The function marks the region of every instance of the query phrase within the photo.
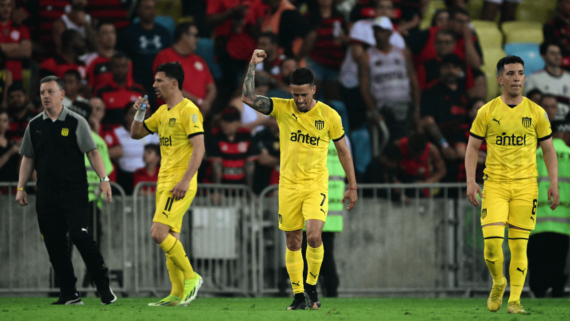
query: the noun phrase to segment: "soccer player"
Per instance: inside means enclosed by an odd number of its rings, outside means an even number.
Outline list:
[[[551,136],[552,130],[545,110],[521,94],[525,83],[524,62],[519,56],[508,56],[499,60],[497,67],[497,79],[502,88],[502,95],[481,107],[472,125],[465,158],[467,181],[467,197],[474,206],[478,206],[477,194],[482,197],[481,221],[484,239],[484,257],[493,279],[493,286],[487,304],[489,311],[495,312],[500,309],[507,281],[503,274],[503,254],[502,247],[506,224],[509,225],[508,240],[511,253],[509,272],[511,285],[507,311],[514,314],[526,314],[520,303],[520,297],[526,277],[528,264],[527,255],[527,247],[530,231],[535,228],[538,193],[537,178],[536,149],[538,141],[544,152],[544,158],[551,184],[547,191],[552,211],[559,203],[557,158]],[[475,179],[478,151],[484,138],[486,140],[488,153],[484,173],[484,188],[483,194]]]
[[[317,295],[316,286],[324,254],[321,235],[328,211],[328,182],[327,157],[330,140],[334,141],[340,160],[349,182],[349,188],[342,201],[349,199],[348,211],[354,208],[357,198],[357,187],[352,158],[346,142],[340,116],[335,110],[321,102],[313,99],[316,88],[313,74],[309,69],[303,68],[296,69],[291,76],[290,89],[293,99],[268,98],[254,94],[254,78],[256,66],[268,56],[263,50],[254,50],[244,82],[242,96],[243,102],[260,112],[275,117],[279,126],[281,152],[280,161],[281,167],[279,187],[279,228],[285,232],[287,245],[285,261],[287,270],[291,281],[294,294],[294,302],[286,309],[290,310],[305,309],[318,309],[321,305]],[[306,258],[308,266],[307,285],[304,290],[303,275],[304,264],[301,250],[304,226],[306,230],[308,244]]]
[[[156,303],[150,303],[149,306],[186,306],[194,300],[203,282],[201,276],[193,271],[180,239],[181,226],[183,217],[193,200],[197,190],[197,172],[205,152],[203,118],[198,108],[189,100],[183,97],[182,92],[184,77],[184,72],[179,62],[161,64],[156,70],[155,80],[153,87],[158,97],[164,99],[166,103],[159,108],[151,117],[144,121],[137,121],[136,116],[131,127],[131,138],[140,139],[150,134],[158,132],[160,140],[160,147],[162,158],[157,185],[156,202],[156,209],[151,230],[151,235],[155,242],[166,252],[166,263],[172,285],[172,290],[170,295]],[[139,97],[134,106],[137,110],[142,106],[143,98]]]

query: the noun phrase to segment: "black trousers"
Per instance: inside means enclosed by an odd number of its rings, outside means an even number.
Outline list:
[[[529,287],[536,297],[544,297],[547,290],[552,287],[552,297],[562,297],[564,294],[564,289],[567,279],[565,272],[566,261],[568,253],[570,237],[566,235],[552,232],[544,232],[530,236],[528,247],[529,273]]]
[[[339,278],[338,276],[334,259],[334,243],[335,233],[331,232],[322,232],[322,238],[324,249],[324,255],[321,267],[319,279],[322,280],[325,292],[324,295],[327,297],[338,297]],[[306,232],[303,232],[303,236],[302,251],[303,257],[306,258],[307,242]],[[308,272],[307,260],[304,259],[304,280],[306,280]]]
[[[77,279],[75,275],[71,259],[71,249],[69,245],[68,236],[79,251],[98,289],[103,289],[109,285],[108,269],[105,265],[103,258],[96,243],[88,229],[90,221],[88,206],[88,199],[87,184],[79,186],[68,186],[64,188],[38,188],[36,205],[36,209],[39,226],[56,278],[59,282],[62,295],[69,295],[76,292],[75,286]]]

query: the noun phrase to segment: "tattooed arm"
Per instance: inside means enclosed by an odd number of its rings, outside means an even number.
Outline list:
[[[263,96],[259,96],[254,93],[255,87],[254,81],[256,65],[261,62],[267,57],[266,53],[262,50],[255,50],[245,77],[242,94],[242,101],[254,109],[266,115],[270,114],[272,110],[272,102],[270,98]]]

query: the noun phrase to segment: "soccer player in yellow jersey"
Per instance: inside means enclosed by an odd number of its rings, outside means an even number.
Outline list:
[[[267,56],[263,50],[255,50],[244,81],[242,97],[243,102],[262,113],[275,117],[279,126],[281,155],[280,160],[279,211],[278,215],[279,227],[286,233],[286,267],[291,281],[295,299],[288,310],[307,309],[318,309],[321,305],[317,295],[316,286],[324,254],[321,235],[328,211],[328,182],[327,157],[330,140],[334,141],[339,157],[349,182],[349,188],[343,200],[349,199],[348,211],[353,208],[357,200],[357,189],[352,158],[346,142],[339,114],[330,107],[313,99],[316,88],[313,74],[309,69],[303,68],[296,69],[292,74],[290,88],[293,99],[280,99],[254,95],[254,78],[256,65],[262,62]],[[303,236],[302,231],[305,225],[308,245],[306,255],[308,271],[305,290],[303,279],[304,264],[301,249]]]
[[[490,311],[495,312],[500,309],[507,281],[503,274],[503,254],[502,247],[506,225],[509,224],[508,241],[511,252],[511,260],[509,271],[511,286],[507,309],[509,313],[526,314],[520,303],[520,297],[527,273],[527,247],[530,231],[535,228],[538,193],[537,178],[536,147],[539,142],[544,152],[544,158],[549,174],[551,184],[548,190],[548,197],[551,202],[551,209],[555,209],[559,203],[557,158],[551,138],[552,130],[545,110],[521,94],[525,83],[524,62],[519,56],[507,56],[498,61],[497,68],[497,79],[502,88],[502,95],[483,106],[479,111],[472,125],[465,160],[467,179],[467,197],[474,206],[479,206],[477,194],[482,197],[481,221],[484,239],[484,257],[493,279],[493,286],[487,304]],[[486,167],[484,171],[484,185],[483,194],[475,179],[475,174],[478,154],[483,138],[487,143]]]
[[[151,236],[154,240],[166,253],[166,263],[172,285],[172,290],[170,295],[156,303],[149,304],[149,306],[186,306],[195,299],[203,281],[201,277],[193,271],[180,239],[180,235],[183,217],[191,204],[197,190],[197,172],[205,152],[203,118],[198,108],[189,100],[183,97],[182,88],[184,77],[184,72],[179,62],[161,64],[157,69],[153,86],[158,97],[163,98],[166,102],[149,118],[143,122],[134,120],[131,129],[131,137],[136,140],[153,133],[158,133],[160,139],[161,165],[158,180],[156,198],[156,209],[151,230]],[[142,100],[140,97],[134,106],[138,110],[141,106]]]

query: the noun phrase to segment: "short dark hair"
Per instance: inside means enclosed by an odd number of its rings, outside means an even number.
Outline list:
[[[171,62],[162,64],[158,66],[156,72],[164,72],[166,77],[177,80],[179,89],[182,90],[182,86],[184,81],[184,71],[180,63],[181,62],[175,61],[177,62]]]
[[[107,25],[112,25],[116,28],[115,24],[114,24],[113,20],[107,19],[102,19],[101,21],[100,19],[96,27],[96,32],[99,32],[102,27],[102,26]]]
[[[174,43],[178,42],[182,37],[184,34],[188,34],[190,32],[190,28],[193,26],[195,26],[193,23],[189,22],[185,22],[177,25],[177,26],[174,33]]]
[[[60,36],[62,48],[68,48],[74,38],[74,37],[78,36],[81,37],[81,36],[78,31],[77,31],[73,29],[66,29]]]
[[[297,68],[292,74],[290,78],[290,84],[293,85],[300,85],[309,84],[311,87],[314,86],[314,75],[313,73],[310,69],[306,68]]]
[[[451,19],[453,19],[457,16],[455,15],[461,14],[465,15],[469,17],[470,16],[468,11],[464,8],[457,6],[455,6],[449,10],[450,18]]]
[[[541,55],[545,55],[547,52],[549,47],[551,46],[555,46],[561,49],[559,44],[552,42],[544,42],[540,45],[539,50],[539,51]]]
[[[129,56],[122,52],[116,51],[111,58],[111,60],[120,59],[125,59],[129,60],[130,58]]]
[[[533,89],[526,93],[525,97],[530,97],[536,94],[540,94],[542,98],[543,93],[538,89],[534,88],[536,89]]]
[[[545,99],[553,99],[557,101],[558,101],[557,97],[551,94],[542,94],[542,96],[540,102],[541,107]]]
[[[148,144],[144,146],[144,150],[151,150],[155,152],[158,156],[161,156],[160,150],[160,146],[157,144]]]
[[[415,155],[419,154],[425,149],[428,142],[428,140],[425,134],[419,133],[415,133],[417,134],[414,134],[408,138],[407,151]]]
[[[44,83],[53,82],[51,81],[56,82],[56,83],[60,89],[60,90],[64,90],[64,81],[60,78],[54,75],[50,75],[45,77],[40,80],[40,85]]]
[[[446,29],[441,29],[436,32],[436,37],[441,34],[444,35],[448,35],[452,37],[454,41],[458,40],[456,35],[453,31]]]
[[[524,62],[520,57],[512,55],[510,55],[500,59],[497,64],[497,76],[501,75],[503,73],[505,65],[518,63],[522,64],[524,69]]]
[[[269,38],[271,44],[277,44],[278,42],[278,38],[276,34],[272,32],[264,32],[258,36],[258,40],[264,37]]]
[[[65,75],[70,75],[75,77],[78,82],[82,81],[81,80],[81,75],[78,70],[73,69],[69,69],[71,70],[67,70],[64,74],[63,77],[67,76]]]
[[[8,95],[13,92],[16,91],[20,91],[26,94],[26,91],[22,83],[20,82],[14,82],[13,84],[8,87],[7,91]]]

